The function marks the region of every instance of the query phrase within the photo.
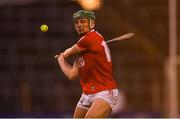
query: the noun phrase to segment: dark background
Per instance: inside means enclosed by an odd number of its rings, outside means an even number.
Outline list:
[[[36,0],[29,2],[16,2],[12,0],[8,2],[0,2],[0,117],[72,117],[72,114],[81,94],[81,90],[79,80],[73,81],[69,81],[63,74],[59,67],[57,62],[54,58],[55,55],[63,51],[77,42],[77,35],[73,27],[72,20],[72,14],[82,8],[77,2],[68,0]],[[169,40],[168,15],[168,0],[104,0],[103,5],[100,9],[94,11],[97,18],[96,25],[96,29],[108,40],[129,32],[134,32],[135,36],[127,40],[110,44],[109,47],[112,55],[114,76],[118,82],[120,89],[124,95],[126,104],[122,110],[114,116],[119,117],[167,117],[168,108],[167,93],[167,82],[165,77],[164,66],[168,57]],[[49,31],[44,33],[40,31],[40,26],[46,23],[49,27]],[[177,11],[177,20],[178,45],[179,43],[179,18],[180,14]],[[180,71],[178,66],[178,81]],[[180,49],[178,46],[178,54],[180,54]],[[177,0],[178,4],[178,11],[180,2]],[[179,91],[178,96],[180,97]]]

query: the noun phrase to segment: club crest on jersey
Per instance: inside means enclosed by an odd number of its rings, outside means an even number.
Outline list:
[[[78,62],[78,66],[79,68],[84,66],[85,64],[83,57],[81,57],[83,56],[79,57]]]
[[[93,86],[91,86],[91,90],[94,91],[95,87]]]

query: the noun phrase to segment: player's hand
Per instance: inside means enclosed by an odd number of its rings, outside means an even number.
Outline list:
[[[69,56],[69,52],[70,48],[66,49],[63,53],[58,54],[60,55],[56,55],[53,57],[58,59],[60,56],[61,54],[64,58],[68,58]]]
[[[58,56],[57,60],[61,62],[63,59],[64,61],[64,54],[62,53],[61,52]]]
[[[54,58],[56,59],[57,58],[58,60],[59,55],[55,55]]]
[[[69,52],[70,48],[69,48],[65,50],[63,54],[64,58],[68,58],[69,56]]]
[[[61,57],[61,58],[64,57],[64,53],[60,53],[59,55],[55,55],[54,58],[58,59],[57,60]]]

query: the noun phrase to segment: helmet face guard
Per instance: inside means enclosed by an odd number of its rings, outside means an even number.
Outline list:
[[[96,18],[94,12],[91,11],[81,10],[73,14],[73,22],[78,19],[81,18],[86,18],[90,20],[92,19],[96,20]]]

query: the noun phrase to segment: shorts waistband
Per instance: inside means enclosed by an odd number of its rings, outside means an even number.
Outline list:
[[[97,93],[105,91],[104,92],[112,91],[116,89],[119,90],[116,88],[112,88],[114,89],[107,89],[95,92],[91,93],[87,92],[88,91],[83,91],[83,94],[88,95],[96,94]]]

